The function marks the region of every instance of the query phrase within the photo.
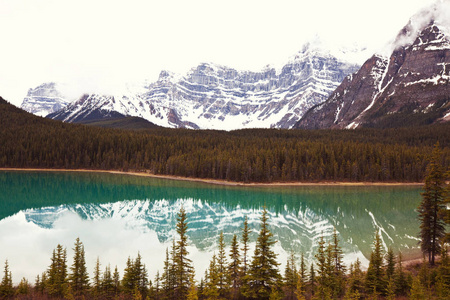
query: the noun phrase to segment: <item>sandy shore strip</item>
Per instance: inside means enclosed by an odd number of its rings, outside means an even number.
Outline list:
[[[422,182],[379,182],[345,182],[333,181],[311,182],[280,182],[260,183],[256,182],[252,183],[236,182],[223,180],[196,178],[167,175],[161,175],[145,172],[129,171],[129,172],[113,170],[80,169],[60,169],[38,168],[0,168],[0,171],[13,171],[36,172],[77,172],[100,173],[104,173],[136,176],[175,180],[197,182],[209,184],[235,186],[251,186],[260,187],[269,186],[280,187],[284,186],[288,187],[301,186],[423,186]]]

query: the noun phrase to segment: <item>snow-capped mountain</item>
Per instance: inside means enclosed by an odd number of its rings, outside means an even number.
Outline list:
[[[21,108],[28,112],[41,116],[45,116],[49,114],[57,111],[63,108],[69,104],[70,100],[63,96],[57,87],[56,83],[50,82],[52,83],[45,83],[35,88],[30,88],[27,94],[22,103]]]
[[[450,36],[447,32],[447,23],[439,21],[438,9],[431,9],[425,13],[421,13],[412,18],[410,22],[399,34],[390,47],[392,51],[388,57],[376,54],[366,61],[358,72],[347,77],[325,102],[314,107],[304,115],[295,127],[312,129],[317,128],[341,128],[372,127],[394,127],[412,125],[422,125],[450,120]]]
[[[231,68],[210,63],[203,63],[192,69],[183,77],[163,70],[156,82],[142,86],[138,89],[129,89],[123,93],[115,95],[86,95],[59,111],[49,115],[48,117],[67,122],[79,122],[90,118],[117,113],[122,115],[142,117],[157,125],[168,127],[178,127],[202,129],[223,129],[228,130],[246,128],[291,128],[309,108],[326,100],[327,98],[348,74],[355,72],[360,65],[351,60],[361,54],[361,49],[347,49],[331,52],[316,40],[307,44],[285,65],[279,71],[269,67],[260,72],[240,71]]]

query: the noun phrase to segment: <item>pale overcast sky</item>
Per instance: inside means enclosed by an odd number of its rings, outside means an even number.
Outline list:
[[[0,96],[19,106],[28,90],[48,81],[71,83],[80,94],[83,90],[90,91],[121,82],[148,79],[154,82],[162,69],[182,74],[201,62],[212,62],[243,70],[259,71],[267,64],[281,64],[301,49],[304,42],[316,34],[329,41],[350,44],[357,43],[376,50],[392,39],[415,12],[436,1],[430,0],[261,0],[123,0],[0,0]]]

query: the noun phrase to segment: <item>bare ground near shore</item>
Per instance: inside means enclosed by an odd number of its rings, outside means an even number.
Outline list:
[[[285,187],[294,186],[420,186],[424,184],[420,182],[351,182],[329,181],[305,182],[296,181],[286,182],[272,182],[268,183],[252,182],[251,183],[237,182],[222,180],[198,178],[167,175],[160,175],[142,171],[129,171],[129,172],[113,170],[78,169],[60,169],[38,168],[0,168],[0,171],[17,171],[50,172],[87,172],[104,173],[126,175],[147,177],[185,181],[200,182],[210,184],[236,186],[287,186]]]

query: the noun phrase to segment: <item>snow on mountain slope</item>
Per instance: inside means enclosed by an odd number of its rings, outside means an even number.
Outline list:
[[[419,125],[447,121],[450,110],[450,39],[441,29],[442,25],[431,19],[429,24],[423,28],[412,43],[395,48],[389,58],[375,55],[364,63],[360,70],[352,76],[345,79],[326,102],[313,108],[305,114],[296,126],[302,128],[355,128],[359,126],[378,127],[394,127],[412,125]],[[402,40],[402,35],[409,34],[408,25],[399,35],[398,40]]]
[[[70,102],[70,100],[63,96],[59,91],[56,83],[50,82],[52,83],[45,83],[33,89],[30,88],[27,94],[22,103],[21,108],[31,113],[41,116],[45,116],[61,109],[68,105]]]
[[[141,85],[139,89],[129,89],[120,94],[110,96],[102,95],[88,95],[48,117],[69,122],[78,122],[91,116],[107,115],[113,112],[125,115],[142,117],[155,124],[166,127],[178,127],[199,129],[220,129],[229,130],[245,128],[291,128],[309,108],[324,101],[328,97],[347,75],[357,70],[359,65],[353,61],[363,52],[359,49],[344,49],[329,51],[317,40],[307,44],[285,65],[278,72],[273,68],[268,67],[260,72],[241,71],[210,63],[203,63],[192,69],[184,76],[178,76],[166,71],[161,72],[158,80],[152,84]]]

